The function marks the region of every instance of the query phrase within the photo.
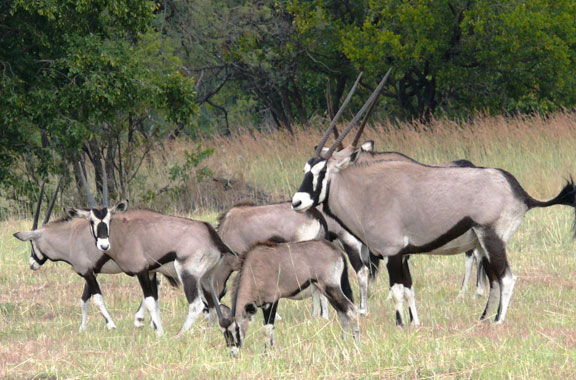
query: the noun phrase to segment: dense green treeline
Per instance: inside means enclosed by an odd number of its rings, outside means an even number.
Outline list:
[[[426,121],[433,116],[461,117],[477,110],[488,113],[546,112],[573,107],[576,102],[576,3],[570,0],[497,1],[489,0],[287,0],[283,1],[185,0],[150,1],[146,0],[7,0],[0,2],[0,178],[4,198],[26,201],[48,174],[65,174],[71,183],[73,163],[87,159],[97,164],[104,157],[113,192],[123,195],[156,142],[183,133],[229,133],[241,126],[292,129],[333,113],[360,70],[365,72],[357,102],[364,98],[390,66],[395,68],[375,116]],[[95,165],[97,183],[102,176],[100,165]]]

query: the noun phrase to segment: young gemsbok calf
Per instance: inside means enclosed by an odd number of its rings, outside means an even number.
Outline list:
[[[327,234],[326,222],[320,212],[315,209],[311,209],[305,213],[295,213],[291,208],[290,202],[286,202],[263,205],[256,205],[250,202],[243,202],[235,205],[219,216],[217,230],[224,243],[239,256],[226,255],[214,273],[214,281],[216,292],[220,298],[224,296],[228,279],[233,272],[240,270],[241,263],[248,250],[258,242],[271,241],[276,243],[305,241],[325,238]],[[327,300],[313,288],[312,292],[313,304],[313,316],[328,319],[327,306]]]
[[[555,198],[548,201],[540,201],[531,197],[511,174],[501,169],[466,167],[433,167],[407,161],[377,161],[370,163],[357,163],[358,151],[356,146],[363,124],[349,149],[341,150],[336,157],[332,155],[336,147],[350,131],[368,108],[373,109],[378,95],[385,83],[386,76],[372,95],[324,157],[320,157],[320,152],[331,132],[328,128],[313,156],[306,164],[303,182],[291,201],[294,210],[302,212],[319,204],[374,253],[383,257],[401,256],[420,253],[450,255],[477,248],[490,281],[490,293],[482,319],[490,315],[499,298],[495,321],[501,324],[505,319],[516,279],[509,266],[506,253],[506,244],[520,225],[527,211],[534,208],[556,205],[566,205],[576,208],[576,190],[573,181],[568,182]],[[400,312],[396,310],[397,321],[402,322]],[[364,120],[368,119],[369,111]]]
[[[260,243],[247,252],[236,280],[236,284],[232,300],[232,310],[224,310],[225,322],[221,324],[228,346],[232,346],[232,355],[237,356],[245,338],[248,326],[258,307],[262,308],[266,333],[266,346],[274,346],[273,332],[274,328],[274,320],[278,303],[281,298],[295,298],[312,285],[316,286],[328,299],[339,315],[344,334],[346,334],[351,322],[354,339],[359,339],[359,320],[348,278],[346,260],[342,253],[331,243],[325,240],[312,240],[303,242],[278,244],[271,242]]]
[[[337,223],[334,219],[324,215],[321,210],[311,209],[305,214],[294,213],[289,202],[264,205],[255,205],[246,201],[234,206],[219,216],[217,230],[225,244],[237,253],[239,257],[227,256],[216,270],[214,275],[216,292],[223,297],[227,281],[232,272],[240,269],[240,263],[249,248],[258,242],[264,241],[283,242],[294,242],[326,238],[331,241],[338,240],[343,247],[353,268],[357,274],[360,293],[360,314],[367,314],[367,308],[369,269],[369,261],[368,252],[362,253],[361,248],[362,244]],[[313,289],[312,296],[314,303],[313,315],[328,319],[326,298],[322,297],[315,297],[316,293]]]

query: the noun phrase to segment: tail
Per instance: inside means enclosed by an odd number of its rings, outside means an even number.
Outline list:
[[[180,283],[180,282],[177,278],[164,274],[163,274],[166,279],[167,279],[171,286],[175,287],[179,287]]]
[[[540,201],[536,200],[529,196],[526,200],[526,204],[529,208],[542,207],[548,207],[554,205],[566,205],[571,206],[576,208],[576,189],[573,178],[571,176],[565,186],[558,195],[554,198],[548,201]]]
[[[344,264],[344,268],[342,273],[341,276],[341,283],[340,281],[341,288],[344,294],[350,301],[354,302],[353,292],[349,281],[348,272],[348,266],[346,258],[342,254],[341,257]]]
[[[572,175],[567,182],[565,186],[558,195],[554,198],[548,201],[539,201],[533,198],[528,195],[525,202],[529,209],[539,207],[547,207],[555,205],[565,205],[573,207],[575,212],[575,217],[572,228],[574,233],[574,237],[576,238],[576,187]]]
[[[370,259],[369,268],[369,278],[371,281],[375,280],[376,276],[377,275],[379,271],[379,267],[381,260],[381,258],[375,255],[370,252],[369,255]]]

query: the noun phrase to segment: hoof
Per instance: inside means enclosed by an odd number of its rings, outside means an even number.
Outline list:
[[[144,318],[138,318],[134,320],[134,326],[137,328],[142,328],[144,325]]]
[[[107,330],[115,330],[117,328],[115,324],[113,323],[109,324],[106,325]]]

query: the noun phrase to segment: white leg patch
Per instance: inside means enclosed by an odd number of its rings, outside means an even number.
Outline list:
[[[495,323],[500,324],[505,320],[506,315],[509,305],[510,301],[517,278],[510,270],[507,270],[505,275],[502,279],[501,290],[501,296],[500,300],[501,312],[499,318]]]
[[[101,294],[95,294],[92,298],[95,305],[96,305],[107,322],[106,326],[108,330],[117,328],[107,310],[106,306],[105,306],[103,298]]]
[[[204,306],[200,296],[199,296],[189,305],[188,314],[185,322],[179,333],[179,334],[183,333],[187,331],[191,328],[198,316],[202,313]]]
[[[90,300],[89,299],[85,302],[81,300],[82,321],[81,323],[80,330],[81,331],[86,331],[87,325],[87,320],[88,312],[90,304]]]
[[[134,322],[134,326],[138,328],[142,327],[144,325],[145,313],[144,300],[143,300],[140,305],[136,313],[135,312]]]
[[[266,340],[265,345],[267,348],[270,347],[274,347],[274,325],[272,324],[266,324],[264,327],[265,332],[266,336]]]
[[[411,324],[416,327],[420,326],[420,323],[416,307],[415,294],[415,292],[413,288],[408,288],[404,287],[404,297],[408,305],[409,310],[411,314],[412,318]]]
[[[157,301],[152,297],[146,297],[144,300],[144,304],[146,308],[150,314],[152,321],[156,329],[156,334],[159,336],[163,335],[163,330],[161,322],[159,310]]]
[[[360,298],[360,302],[359,313],[363,315],[368,315],[368,309],[367,305],[368,299],[369,275],[369,271],[368,267],[364,266],[359,270],[357,274],[359,287]]]
[[[390,291],[394,305],[395,312],[399,315],[401,320],[404,325],[405,323],[403,313],[404,288],[404,284],[395,284],[391,287]]]

